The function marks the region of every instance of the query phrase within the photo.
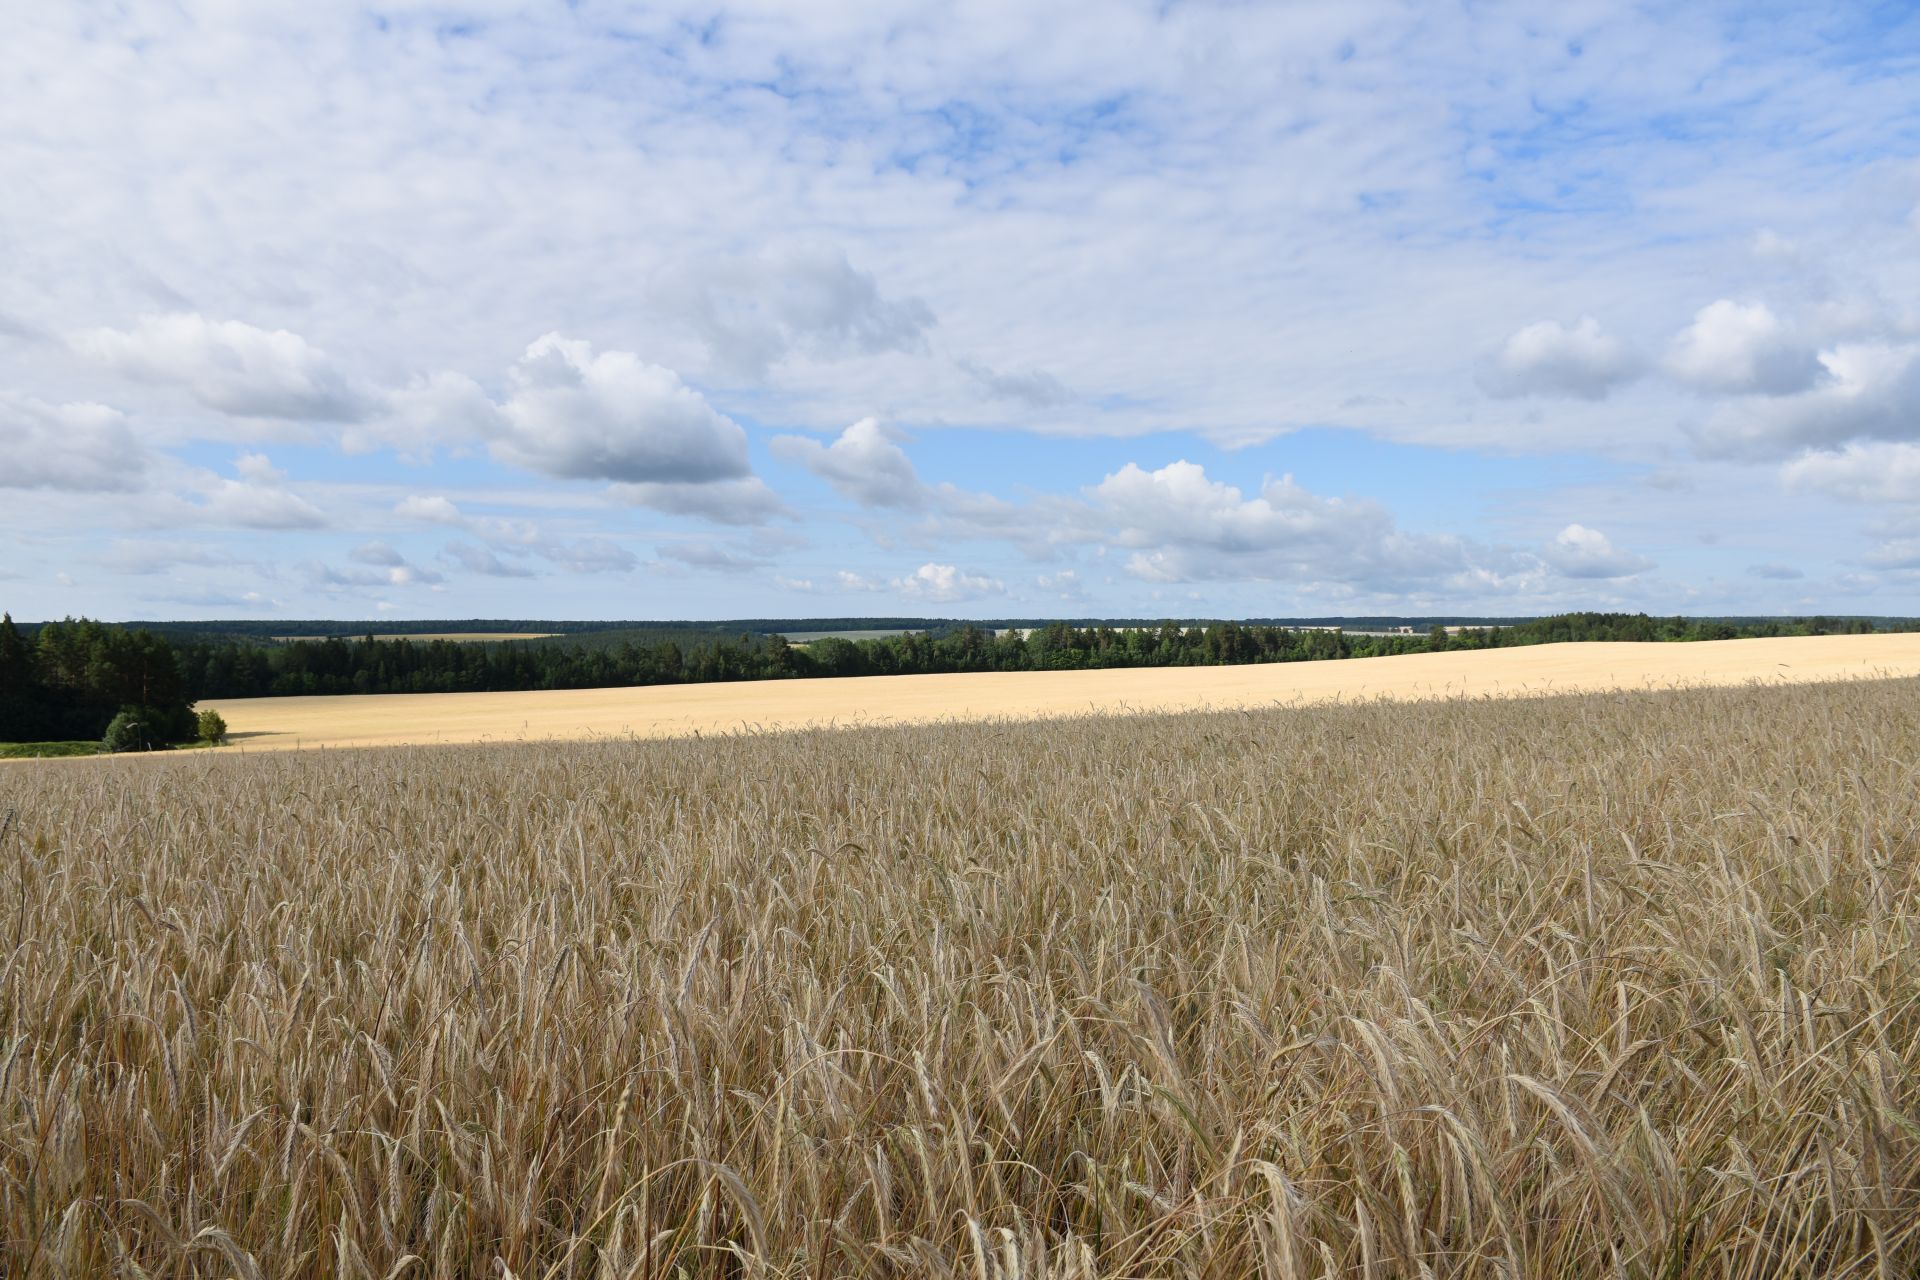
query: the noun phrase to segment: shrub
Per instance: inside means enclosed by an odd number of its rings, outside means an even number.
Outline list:
[[[109,752],[123,752],[165,749],[174,743],[193,739],[200,728],[190,708],[127,704],[113,717],[102,738],[103,749]]]
[[[119,753],[151,750],[156,744],[154,733],[156,726],[147,713],[149,709],[135,706],[127,706],[117,713],[109,724],[102,739],[103,749],[108,752]]]
[[[219,745],[227,740],[228,728],[224,718],[215,710],[210,708],[199,711],[196,718],[198,739],[212,745]]]

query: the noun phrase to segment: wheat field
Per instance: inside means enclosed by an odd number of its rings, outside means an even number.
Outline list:
[[[1528,694],[1920,675],[1920,632],[1773,638],[1689,643],[1574,643],[1296,663],[833,678],[499,693],[345,695],[216,700],[202,704],[219,710],[244,750],[461,742],[669,736],[840,725],[1063,716],[1086,713],[1241,708],[1361,700]]]
[[[0,772],[0,805],[18,814],[0,849],[0,1271],[9,1276],[1017,1277],[1911,1276],[1920,1261],[1920,682],[1891,681],[895,727],[700,738],[29,763]]]

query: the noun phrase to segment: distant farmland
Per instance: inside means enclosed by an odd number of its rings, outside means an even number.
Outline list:
[[[636,736],[648,737],[854,723],[908,723],[947,719],[1030,718],[1100,712],[1161,711],[1376,699],[1420,699],[1779,681],[1799,682],[1885,675],[1920,675],[1920,633],[1673,643],[1585,643],[1286,664],[831,678],[497,693],[396,694],[213,700],[243,749]]]

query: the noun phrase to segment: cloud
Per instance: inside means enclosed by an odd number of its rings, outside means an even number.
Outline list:
[[[874,418],[866,417],[848,426],[827,446],[811,438],[788,435],[774,437],[769,447],[776,456],[801,466],[827,481],[842,496],[867,507],[919,508],[927,498],[917,472],[893,435]]]
[[[726,374],[762,378],[771,366],[796,353],[820,360],[924,348],[924,332],[935,323],[931,310],[919,299],[884,299],[873,276],[853,268],[842,251],[825,245],[790,245],[749,256],[673,262],[654,276],[649,292],[655,303],[678,317],[700,336],[717,368]]]
[[[1615,547],[1602,532],[1577,524],[1568,524],[1542,552],[1542,559],[1557,572],[1569,578],[1586,579],[1612,579],[1632,576],[1654,567],[1652,561]]]
[[[1020,404],[1033,409],[1055,408],[1070,401],[1072,397],[1067,388],[1053,375],[1042,370],[1032,370],[1021,372],[1000,372],[974,361],[961,360],[958,367],[995,398]]]
[[[1639,374],[1639,361],[1619,339],[1605,332],[1593,317],[1583,317],[1571,328],[1550,319],[1528,325],[1509,336],[1494,357],[1480,371],[1479,380],[1483,390],[1496,397],[1539,396],[1565,396],[1598,401]]]
[[[439,447],[456,448],[500,436],[505,429],[501,409],[474,379],[458,372],[444,371],[412,378],[408,383],[387,393],[378,414],[346,428],[342,436],[342,446],[348,453],[361,453],[385,446],[394,448],[404,457],[424,461]]]
[[[1148,472],[1131,462],[1088,491],[1117,546],[1136,549],[1126,566],[1135,576],[1162,583],[1223,579],[1366,583],[1376,589],[1428,581],[1466,569],[1467,555],[1457,539],[1403,534],[1385,509],[1370,501],[1318,497],[1286,477],[1269,481],[1250,499],[1237,487],[1210,479],[1201,466],[1182,460]]]
[[[1749,565],[1746,571],[1748,576],[1770,581],[1791,581],[1803,579],[1806,575],[1802,570],[1791,566],[1774,562]]]
[[[0,489],[43,489],[72,492],[128,492],[142,487],[150,459],[132,431],[124,414],[107,406],[90,403],[51,404],[34,398],[0,392]]]
[[[265,455],[247,452],[236,459],[235,468],[240,480],[217,478],[201,490],[198,512],[208,522],[258,530],[288,530],[324,527],[329,523],[325,514],[311,502],[281,485],[285,474],[274,468]]]
[[[1877,569],[1890,570],[1905,570],[1920,569],[1920,539],[1905,538],[1885,541],[1874,547],[1865,557],[1865,563]]]
[[[377,541],[364,544],[353,549],[349,554],[349,559],[357,563],[378,566],[402,566],[407,562],[396,549],[386,543]]]
[[[501,432],[491,443],[492,452],[504,462],[559,479],[602,480],[633,484],[696,485],[745,478],[749,473],[745,432],[667,369],[618,350],[595,354],[590,344],[551,333],[533,342],[509,374],[511,393],[501,409]]]
[[[530,567],[503,561],[493,551],[469,543],[453,542],[443,548],[440,557],[442,561],[476,575],[506,578],[523,578],[535,576]]]
[[[1808,449],[1836,450],[1852,442],[1920,440],[1920,343],[1865,342],[1839,345],[1819,355],[1827,376],[1820,384],[1794,395],[1747,399],[1718,406],[1705,428],[1694,432],[1696,447],[1709,457],[1780,458]]]
[[[1691,324],[1674,339],[1664,365],[1673,378],[1699,389],[1713,392],[1782,395],[1807,389],[1822,376],[1824,370],[1816,351],[1801,339],[1763,303],[1743,304],[1721,299],[1699,310]]]
[[[135,576],[153,576],[184,567],[207,567],[230,568],[244,563],[228,549],[203,543],[152,539],[116,539],[98,563],[111,573]]]
[[[403,564],[382,569],[370,568],[339,569],[317,562],[308,562],[300,567],[309,586],[330,592],[339,589],[379,587],[439,586],[445,579],[438,572],[417,566]]]
[[[695,517],[729,525],[755,525],[788,513],[778,496],[757,477],[751,477],[702,483],[656,483],[616,484],[607,491],[614,500],[651,509],[666,515]]]
[[[566,542],[543,542],[534,548],[536,554],[575,573],[629,572],[639,564],[637,557],[614,541],[604,537],[590,537]]]
[[[1920,502],[1920,444],[1901,442],[1852,443],[1838,450],[1810,452],[1784,465],[1781,476],[1789,488],[1821,493],[1847,502],[1904,504]]]
[[[394,505],[394,514],[406,519],[439,524],[460,524],[464,519],[456,505],[444,496],[436,495],[410,495]]]
[[[72,340],[73,349],[133,380],[183,388],[202,404],[229,415],[296,420],[353,421],[369,408],[369,400],[348,383],[323,352],[288,330],[266,330],[238,321],[213,321],[193,312],[142,317],[130,331],[98,328],[77,333]]]
[[[935,603],[952,603],[1005,594],[1006,588],[1003,582],[983,574],[962,571],[952,564],[930,563],[922,565],[905,577],[893,579],[889,586],[907,598]]]
[[[743,555],[709,542],[669,543],[658,548],[659,557],[694,568],[725,573],[747,573],[765,567],[766,561]]]

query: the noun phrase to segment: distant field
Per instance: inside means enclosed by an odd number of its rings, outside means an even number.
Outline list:
[[[1,771],[0,875],[0,1276],[519,1278],[523,1280],[1121,1280],[1914,1278],[1920,1265],[1920,681],[1419,702],[722,737],[13,763]],[[1789,675],[1920,665],[1915,648],[1664,645],[1633,678]],[[1554,688],[1626,674],[1625,653],[1566,649]],[[1020,707],[940,685],[919,711]],[[1425,678],[1485,690],[1498,667],[1423,666]],[[1040,688],[1119,689],[1103,682],[1017,677]],[[793,688],[742,685],[738,710]],[[1270,695],[1304,673],[1266,668]],[[1517,665],[1547,652],[1473,655]]]
[[[1920,675],[1920,633],[1658,644],[1558,644],[1521,648],[1272,665],[872,677],[507,693],[359,695],[213,701],[243,749],[606,737],[651,737],[816,725],[1057,716],[1096,711],[1178,710],[1375,699],[1405,699],[1780,681],[1798,682],[1882,675]]]
[[[371,638],[382,641],[403,640],[423,642],[442,641],[465,643],[544,639],[556,634],[548,632],[453,632],[417,633],[374,633]],[[332,638],[359,639],[363,636],[348,636],[330,637],[306,635],[272,636],[277,641],[312,641]]]
[[[883,639],[895,636],[915,633],[908,629],[869,629],[864,630],[816,631],[796,631],[779,633],[790,642],[800,644],[831,638],[851,640],[862,640]]]

